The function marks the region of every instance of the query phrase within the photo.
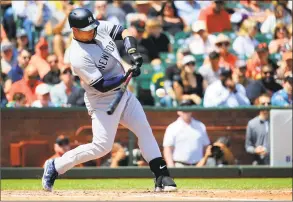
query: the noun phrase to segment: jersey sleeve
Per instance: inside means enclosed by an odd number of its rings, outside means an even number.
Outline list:
[[[92,60],[90,56],[86,55],[81,57],[77,57],[73,55],[70,56],[70,61],[73,71],[87,84],[91,86],[92,86],[102,79],[103,77],[101,73]]]
[[[98,27],[98,29],[99,29],[109,34],[112,39],[115,40],[121,40],[122,38],[122,33],[124,30],[124,28],[122,26],[113,24],[112,22],[108,21],[99,21],[100,23]]]

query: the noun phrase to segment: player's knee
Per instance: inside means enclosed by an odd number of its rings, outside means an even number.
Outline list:
[[[94,150],[95,154],[98,156],[102,155],[100,154],[104,155],[108,153],[112,150],[112,144],[110,144],[106,142],[94,142],[92,143]]]

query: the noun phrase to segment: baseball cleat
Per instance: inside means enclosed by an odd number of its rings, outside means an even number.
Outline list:
[[[57,177],[58,177],[58,173],[55,168],[54,161],[54,159],[50,159],[45,162],[44,171],[42,179],[42,186],[45,191],[47,191],[51,192],[53,188],[54,183]]]
[[[155,184],[155,192],[172,192],[177,191],[177,187],[174,181],[171,177],[167,176],[162,176],[158,177],[155,181],[156,181]]]

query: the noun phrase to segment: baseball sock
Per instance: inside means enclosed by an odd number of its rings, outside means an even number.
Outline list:
[[[150,161],[149,164],[151,170],[154,174],[156,178],[156,179],[160,176],[170,176],[169,172],[167,168],[167,166],[165,160],[161,157],[157,157],[159,158],[156,158]]]

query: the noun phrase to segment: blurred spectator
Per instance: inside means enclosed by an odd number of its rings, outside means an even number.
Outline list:
[[[280,23],[284,24],[288,24],[287,25],[292,23],[292,14],[289,13],[285,10],[283,5],[279,4],[277,4],[274,9],[274,14],[269,15],[265,21],[263,23],[261,27],[261,32],[264,33],[272,33],[273,35],[276,25]]]
[[[24,94],[22,93],[15,93],[13,96],[13,97],[12,101],[8,102],[6,106],[7,107],[12,108],[27,107],[26,102],[26,98]]]
[[[84,88],[76,88],[68,97],[68,101],[67,105],[68,104],[71,106],[85,106],[84,95],[85,91]],[[83,80],[80,80],[81,84],[82,87],[83,84]]]
[[[280,90],[273,94],[272,99],[272,105],[275,106],[279,106],[284,107],[292,105],[292,80],[293,82],[292,72],[287,72],[287,74],[285,74],[285,77],[283,83],[283,89]]]
[[[113,22],[115,24],[120,24],[121,26],[125,26],[126,24],[126,15],[125,11],[121,8],[123,4],[118,2],[120,1],[118,0],[116,0],[112,3],[107,5],[106,14],[107,12],[107,20]]]
[[[37,44],[36,43],[35,52],[36,52],[32,57],[30,61],[30,65],[35,68],[40,78],[43,80],[50,70],[50,66],[46,60],[49,54],[48,47],[48,43],[45,38],[41,38]]]
[[[260,1],[256,0],[247,0],[243,1],[240,1],[241,4],[245,5],[245,7],[241,9],[240,13],[247,15],[249,18],[250,19],[255,21],[259,23],[263,23],[266,19],[269,12],[270,14],[270,10],[262,7]]]
[[[178,11],[178,15],[186,22],[187,26],[191,26],[193,22],[197,21],[201,10],[209,4],[210,4],[209,1],[203,1],[191,0],[188,0],[184,1],[174,1],[175,6]]]
[[[243,21],[243,22],[238,33],[238,36],[233,43],[233,48],[235,52],[239,55],[248,57],[249,58],[253,55],[255,48],[258,44],[258,42],[255,38],[256,35],[258,31],[256,22],[252,20],[248,19],[247,19]]]
[[[140,149],[138,148],[132,150],[133,156],[133,165],[136,166],[140,167],[147,166],[148,166],[148,164],[144,158],[143,157]]]
[[[273,69],[270,65],[265,65],[267,66],[263,66],[261,70],[261,79],[256,80],[251,82],[246,88],[247,97],[248,97],[252,104],[261,94],[267,93],[270,95],[279,90],[282,89],[282,86],[275,81],[274,77],[274,73],[275,73]]]
[[[112,149],[110,153],[109,154],[110,157],[104,162],[100,165],[103,166],[109,167],[111,168],[115,168],[120,166],[124,166],[128,165],[126,163],[128,162],[124,162],[124,160],[126,157],[126,153],[122,145],[117,142],[115,142],[112,147]]]
[[[36,100],[32,103],[31,107],[43,108],[44,107],[54,107],[54,106],[50,99],[50,86],[49,88],[48,84],[42,83],[37,86],[35,91],[37,96],[37,100]]]
[[[145,30],[145,22],[140,20],[136,21],[133,21],[129,30],[132,34],[137,40],[137,48],[138,52],[142,55],[144,64],[145,63],[152,63],[153,60],[158,59],[159,59],[159,54],[155,44],[154,43],[150,38],[145,38],[143,37]],[[117,42],[117,47],[119,47],[119,52],[124,61],[125,61],[129,64],[131,64],[130,57],[129,59],[128,55],[125,50],[122,40],[119,41],[121,42]]]
[[[1,1],[1,26],[3,25],[4,30],[5,28],[4,38],[5,36],[7,40],[14,40],[16,35],[16,21],[14,16],[14,12],[11,6],[12,1]],[[1,28],[1,35],[3,33]]]
[[[1,33],[0,38],[0,43],[2,43],[2,41],[7,41],[8,40],[7,35],[5,31],[5,29],[4,29],[2,24],[0,24],[0,29]]]
[[[217,80],[207,87],[204,98],[204,102],[203,103],[204,107],[221,107],[219,106],[232,107],[245,106],[250,105],[249,99],[246,96],[245,88],[240,84],[239,83],[235,83],[232,78],[232,72],[229,68],[225,68],[221,67],[219,70],[220,78],[220,80]]]
[[[30,65],[28,65],[24,70],[24,74],[22,79],[13,83],[10,90],[7,95],[8,100],[10,101],[13,99],[13,95],[16,93],[21,93],[25,95],[26,99],[26,104],[31,105],[31,103],[37,99],[37,97],[35,93],[36,87],[41,83],[38,79],[38,75],[34,67]]]
[[[49,23],[51,27],[53,36],[53,48],[54,52],[58,57],[59,60],[62,61],[64,54],[65,48],[65,44],[69,39],[71,33],[71,29],[68,20],[68,16],[71,11],[72,11],[73,7],[72,3],[69,1],[61,1],[61,9],[59,10],[55,8],[51,18],[50,19]]]
[[[68,98],[72,92],[73,92],[78,89],[73,84],[74,80],[73,79],[72,71],[69,66],[63,66],[60,72],[60,76],[61,82],[52,87],[50,93],[52,103],[56,106],[62,107],[66,106],[68,102]]]
[[[49,20],[51,17],[52,13],[49,6],[48,7],[48,2],[44,1],[39,1],[34,0],[30,1],[12,1],[12,8],[14,12],[14,14],[20,21],[20,26],[25,29],[26,32],[28,36],[29,42],[29,50],[33,50],[35,40],[39,38],[40,33],[43,29],[45,25]]]
[[[236,56],[229,52],[230,42],[230,41],[229,37],[223,34],[219,34],[217,37],[215,44],[219,53],[220,53],[220,66],[224,67],[228,67],[232,69],[230,70],[234,70],[236,64],[237,58]]]
[[[261,110],[258,116],[249,121],[247,126],[246,133],[245,148],[247,153],[252,154],[254,157],[253,165],[268,165],[269,163],[269,149],[270,151],[269,144],[270,144],[269,137],[269,110]],[[271,100],[269,95],[265,94],[264,94],[259,97],[258,98],[258,106],[270,106],[271,104]]]
[[[186,26],[182,18],[180,17],[179,17],[177,9],[173,1],[168,1],[163,3],[161,12],[160,14],[162,22],[162,26],[164,31],[169,33],[170,35],[175,36],[176,33],[184,31],[184,30]],[[178,2],[177,0],[176,3]]]
[[[172,51],[172,47],[168,38],[162,31],[162,27],[159,20],[155,18],[151,19],[149,19],[146,23],[146,33],[148,36],[154,43],[159,53],[162,52],[170,52]]]
[[[208,34],[208,32],[206,30],[206,26],[204,21],[197,21],[192,24],[192,36],[187,39],[186,38],[185,44],[188,45],[190,50],[192,54],[208,54],[212,51],[215,50],[215,42],[216,38],[214,35]]]
[[[126,21],[126,15],[124,11],[120,8],[118,3],[108,4],[108,2],[106,1],[96,1],[95,4],[95,8],[94,15],[95,15],[97,20],[105,20],[110,21],[115,24],[119,24],[123,26],[125,25]]]
[[[6,97],[5,94],[2,84],[0,86],[0,98],[1,98],[0,102],[0,106],[1,108],[6,106],[7,102],[8,102]]]
[[[292,40],[290,43],[289,38],[290,40],[289,32],[287,28],[284,24],[277,24],[274,33],[274,39],[270,42],[269,46],[269,50],[270,54],[279,53],[285,52],[290,50],[291,48]]]
[[[206,82],[204,84],[204,89],[206,89],[208,85],[212,84],[214,82],[219,79],[219,76],[218,71],[220,67],[219,65],[220,55],[216,51],[212,51],[209,55],[209,62],[205,64],[201,67],[200,67],[198,71],[203,77]]]
[[[151,6],[149,10],[148,15],[150,17],[158,17],[160,14],[162,7],[163,2],[162,1],[158,1],[154,0],[155,1],[150,1],[150,4]]]
[[[232,77],[233,75],[233,80],[235,83],[239,83],[240,84],[245,88],[252,82],[252,80],[246,77],[246,73],[247,69],[246,61],[244,60],[238,60],[236,64],[235,72],[234,70]]]
[[[135,9],[133,7],[131,3],[132,3],[132,2],[121,0],[113,0],[113,4],[114,4],[120,7],[125,13],[125,14],[134,13],[135,13]]]
[[[23,49],[27,49],[29,48],[28,44],[29,45],[28,37],[26,31],[24,29],[20,29],[20,31],[19,29],[16,35],[17,37],[17,52],[20,53]]]
[[[48,159],[53,159],[59,157],[60,157],[65,153],[70,150],[70,143],[69,138],[63,135],[59,135],[61,136],[58,136],[55,142],[54,147],[55,154]]]
[[[211,4],[206,8],[202,9],[199,16],[199,20],[203,20],[206,24],[207,30],[209,33],[222,32],[226,31],[230,31],[232,27],[231,26],[230,17],[226,10],[225,12],[224,5],[224,1],[222,0],[213,0]]]
[[[282,80],[283,79],[285,78],[285,73],[288,72],[292,72],[293,61],[292,58],[292,51],[288,51],[288,52],[283,53],[282,57],[282,61],[280,61],[280,66],[277,70],[277,78]]]
[[[59,66],[60,64],[57,55],[53,54],[52,54],[47,57],[47,61],[50,66],[50,70],[44,78],[43,81],[48,84],[52,85],[60,83],[60,70]]]
[[[190,54],[190,52],[188,48],[180,48],[177,50],[176,57],[176,64],[170,66],[166,68],[165,75],[164,87],[166,92],[167,92],[167,97],[169,97],[164,99],[169,99],[173,101],[176,100],[175,93],[173,88],[173,84],[176,79],[177,81],[179,77],[180,79],[180,73],[183,65],[182,63],[183,57]],[[171,107],[172,105],[173,104],[168,105]]]
[[[166,161],[168,167],[180,167],[196,165],[200,160],[203,156],[204,148],[211,143],[207,134],[205,125],[201,122],[197,120],[192,117],[192,112],[178,111],[177,113],[179,117],[176,121],[170,124],[167,128],[165,132],[163,143],[164,151],[164,157]],[[180,106],[190,106],[193,104],[190,100],[181,102]]]
[[[230,139],[227,137],[220,137],[211,145],[209,145],[206,149],[204,156],[196,165],[196,167],[209,166],[216,166],[231,165],[235,165],[236,162],[233,154],[230,147],[231,147]]]
[[[13,44],[9,41],[3,41],[1,44],[1,73],[7,75],[9,71],[10,71],[12,67],[16,65],[16,60],[13,56],[14,48]]]
[[[149,10],[151,7],[150,1],[136,0],[134,2],[134,8],[135,8],[137,13],[144,14],[146,16],[148,16]]]
[[[17,65],[12,67],[8,74],[9,79],[11,79],[13,83],[17,81],[22,79],[23,77],[23,73],[24,69],[28,66],[31,56],[31,54],[25,49],[21,49],[19,53],[17,59],[18,62]]]
[[[248,59],[247,63],[247,67],[246,76],[255,80],[261,78],[261,71],[262,67],[271,64],[273,68],[273,69],[277,68],[276,64],[274,64],[274,62],[270,60],[269,55],[269,51],[266,43],[261,43],[257,45],[255,52],[250,59]]]
[[[175,80],[173,84],[173,86],[175,94],[177,101],[181,102],[183,100],[192,100],[196,105],[200,105],[202,101],[203,95],[203,77],[199,74],[195,72],[195,60],[193,56],[191,55],[184,56],[184,57],[182,61],[182,65],[183,65],[180,73],[180,77]]]

